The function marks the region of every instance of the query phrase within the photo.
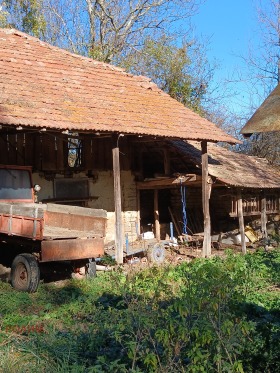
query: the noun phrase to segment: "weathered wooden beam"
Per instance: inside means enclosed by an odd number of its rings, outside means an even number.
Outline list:
[[[119,265],[123,263],[123,235],[122,212],[122,201],[121,196],[120,173],[119,150],[118,146],[112,149],[113,159],[113,165],[114,187],[114,193],[115,215],[115,249],[116,261]]]
[[[85,202],[95,200],[96,200],[100,197],[94,196],[88,196],[90,197],[72,198],[50,198],[44,199],[40,202],[44,203],[59,202],[61,203],[66,202]]]
[[[263,192],[261,198],[261,230],[263,238],[267,238],[267,219],[266,202],[266,197],[265,192]]]
[[[237,201],[238,211],[239,225],[239,229],[241,237],[241,241],[242,253],[245,254],[246,254],[246,250],[245,231],[244,222],[243,211],[243,207],[242,196],[241,191],[238,191],[237,194]]]
[[[209,202],[211,190],[211,184],[209,183],[208,164],[207,142],[202,140],[201,145],[202,153],[201,157],[202,167],[202,200],[204,219],[204,236],[202,254],[203,257],[209,257],[211,254],[211,224],[210,213]]]
[[[154,191],[154,211],[155,229],[155,236],[157,240],[160,240],[160,231],[159,214],[158,196],[158,191],[156,188]]]
[[[171,170],[170,155],[169,149],[166,149],[165,147],[164,152],[164,173],[165,175],[169,175],[171,174]]]
[[[140,212],[141,206],[140,191],[138,190],[136,190],[137,202],[137,219],[136,234],[139,235],[141,234],[141,219]]]
[[[136,183],[137,189],[149,189],[164,188],[177,187],[182,182],[183,185],[190,185],[194,183],[195,182],[199,182],[201,181],[201,177],[200,175],[192,174],[183,174],[177,177],[167,178],[169,177],[163,178],[159,178],[138,182]]]

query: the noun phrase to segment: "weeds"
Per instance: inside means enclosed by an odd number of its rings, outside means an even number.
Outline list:
[[[69,281],[62,289],[52,285],[42,284],[36,294],[17,293],[6,284],[0,284],[1,301],[0,308],[0,372],[28,372],[134,372],[272,372],[280,371],[279,340],[280,326],[279,278],[280,250],[270,252],[260,251],[243,256],[229,252],[226,258],[200,259],[176,266],[156,267],[126,275],[122,270],[103,273],[93,280]]]

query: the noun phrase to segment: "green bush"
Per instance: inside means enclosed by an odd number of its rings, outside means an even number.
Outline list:
[[[280,328],[279,276],[280,250],[268,251],[261,250],[245,256],[228,252],[226,258],[199,259],[175,266],[157,266],[127,274],[121,270],[103,273],[94,280],[70,281],[62,288],[52,285],[41,285],[35,294],[17,293],[6,284],[0,285],[1,296],[0,371],[7,372],[155,372],[280,372]],[[20,325],[26,328],[15,328]]]

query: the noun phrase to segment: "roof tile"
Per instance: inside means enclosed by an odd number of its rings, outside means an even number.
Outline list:
[[[50,45],[35,38],[15,30],[0,29],[0,123],[7,125],[22,125],[31,127],[56,129],[60,130],[121,132],[131,134],[152,135],[166,137],[186,139],[216,141],[223,141],[234,143],[238,141],[224,132],[212,123],[196,114],[162,91],[148,78],[141,76],[134,76],[117,67],[74,54]]]
[[[240,153],[233,152],[215,144],[208,143],[208,152],[209,174],[227,185],[245,188],[264,189],[280,189],[280,172],[271,166],[265,158],[260,158]],[[188,157],[194,164],[201,165],[201,148],[200,143],[192,141],[182,141],[172,141],[172,145],[176,147],[180,152],[188,156]]]

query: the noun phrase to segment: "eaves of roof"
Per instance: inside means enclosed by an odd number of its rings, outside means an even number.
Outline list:
[[[249,136],[254,133],[271,132],[280,131],[280,85],[278,85],[265,100],[262,104],[248,121],[242,129],[241,132],[244,136]]]

